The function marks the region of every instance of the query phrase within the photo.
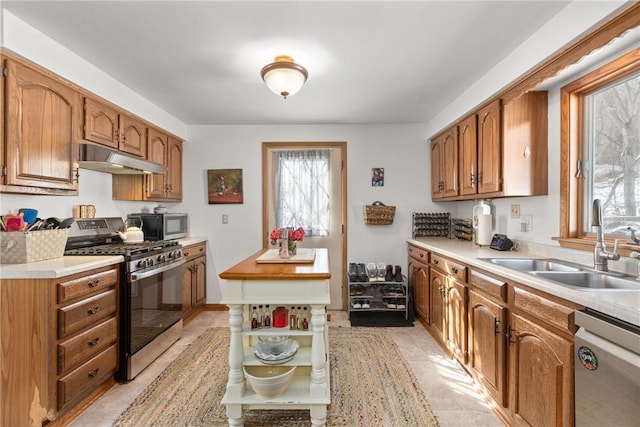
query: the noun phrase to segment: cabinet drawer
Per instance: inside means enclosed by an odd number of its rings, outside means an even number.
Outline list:
[[[96,355],[107,347],[115,343],[117,339],[117,329],[118,325],[116,317],[113,317],[108,320],[93,328],[58,344],[58,374],[63,373]]]
[[[111,290],[58,309],[58,338],[77,332],[102,320],[112,316],[117,310],[116,290]]]
[[[67,281],[61,282],[57,284],[57,297],[58,303],[62,303],[101,292],[109,288],[115,287],[119,279],[117,267],[112,269],[80,277]]]
[[[189,246],[185,248],[183,248],[183,257],[188,261],[193,259],[196,257],[207,254],[206,253],[206,243],[200,243],[202,244],[197,244]]]
[[[431,254],[431,260],[430,264],[435,267],[446,273],[450,276],[452,276],[463,282],[466,282],[467,278],[466,276],[467,270],[466,266],[457,263],[436,254]]]
[[[574,315],[575,307],[568,307],[562,304],[555,302],[536,294],[530,292],[518,287],[514,287],[513,298],[514,307],[525,311],[530,315],[570,333],[573,334],[575,330]]]
[[[60,409],[70,402],[71,402],[94,389],[104,382],[107,378],[115,373],[117,366],[117,346],[113,345],[69,374],[61,378],[57,381],[58,403],[58,409]]]
[[[418,248],[412,245],[408,246],[408,252],[409,256],[414,258],[426,264],[429,260],[428,251],[424,249]]]
[[[507,283],[502,280],[489,276],[474,270],[471,270],[470,275],[470,282],[474,289],[480,290],[486,294],[504,302],[507,302],[507,295],[508,287]]]

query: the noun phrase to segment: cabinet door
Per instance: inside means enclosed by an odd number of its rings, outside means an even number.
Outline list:
[[[463,195],[477,194],[477,188],[477,116],[474,114],[461,122],[459,125],[459,176],[460,194]]]
[[[441,135],[432,140],[431,145],[431,195],[433,200],[440,199],[443,197],[443,193],[442,170],[442,150]]]
[[[84,123],[83,125],[84,139],[90,141],[116,149],[118,149],[118,133],[119,129],[118,118],[119,115],[117,110],[91,98],[85,97],[84,104]]]
[[[195,270],[194,275],[193,300],[194,305],[200,305],[205,303],[206,297],[206,256],[202,256],[194,260],[194,264]]]
[[[467,310],[466,306],[467,296],[467,286],[464,284],[450,278],[446,289],[447,291],[445,300],[446,304],[446,312],[445,316],[446,322],[446,335],[448,347],[455,358],[463,364],[466,364],[467,358]]]
[[[147,155],[148,160],[167,166],[168,140],[168,136],[158,131],[153,128],[149,128],[148,132]],[[163,199],[165,198],[167,188],[166,173],[164,174],[156,174],[146,177],[147,188],[146,189],[146,195],[148,199],[158,198]]]
[[[131,154],[144,158],[147,157],[147,126],[141,121],[125,114],[121,114],[120,117],[120,133],[119,150]]]
[[[59,81],[12,60],[7,60],[7,76],[6,81],[7,113],[6,132],[7,130],[6,158],[7,174],[5,184],[50,189],[77,191],[77,145],[75,141],[79,131],[78,122],[80,117],[81,97],[75,90]]]
[[[194,261],[189,261],[183,265],[183,300],[182,309],[183,313],[187,312],[192,308],[193,304],[193,294],[192,294],[194,275]]]
[[[468,321],[469,325],[469,367],[473,376],[480,382],[495,401],[503,407],[506,403],[505,395],[506,363],[505,357],[506,347],[505,335],[506,321],[506,308],[495,303],[476,292],[470,290],[469,295]]]
[[[573,346],[571,342],[516,314],[512,314],[509,336],[509,385],[510,407],[514,424],[520,426],[570,426],[574,425],[573,408],[573,367],[572,362]]]
[[[413,291],[414,304],[416,313],[429,324],[429,287],[428,266],[422,263],[415,261],[410,261],[409,264],[410,285]]]
[[[445,313],[444,300],[446,282],[446,278],[444,274],[436,269],[430,268],[430,322],[432,329],[438,336],[444,340],[445,335],[444,324],[444,317]]]
[[[458,126],[453,126],[444,133],[442,137],[442,168],[441,172],[444,185],[443,188],[443,196],[446,198],[454,197],[458,196]]]
[[[478,144],[478,193],[483,193],[496,192],[502,190],[502,165],[501,152],[502,146],[501,123],[501,107],[500,100],[497,100],[482,109],[478,113],[478,130],[477,134]]]
[[[183,154],[182,150],[183,146],[182,141],[170,137],[168,138],[167,169],[166,173],[167,191],[166,198],[174,200],[182,200],[182,164]]]

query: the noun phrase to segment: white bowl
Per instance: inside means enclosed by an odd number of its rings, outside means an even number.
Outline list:
[[[281,337],[287,339],[281,340],[264,340],[260,336],[260,342],[257,343],[254,348],[254,353],[261,361],[274,362],[283,361],[280,363],[284,363],[284,361],[289,360],[295,355],[299,347],[298,342],[288,337]],[[271,337],[275,339],[279,337]]]
[[[154,213],[158,214],[162,214],[167,213],[168,209],[167,207],[162,206],[158,206],[154,208]]]
[[[244,374],[255,393],[261,398],[266,399],[270,399],[278,397],[285,393],[292,381],[295,373],[296,366],[290,366],[274,365],[272,366],[243,366]]]

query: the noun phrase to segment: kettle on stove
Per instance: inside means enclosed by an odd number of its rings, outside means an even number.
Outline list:
[[[144,234],[142,230],[142,222],[140,219],[130,218],[125,221],[125,229],[124,233],[118,230],[118,234],[122,240],[126,243],[142,243],[144,240]]]

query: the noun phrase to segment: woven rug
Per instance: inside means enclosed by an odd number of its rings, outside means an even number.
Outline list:
[[[331,404],[328,409],[327,426],[388,426],[419,427],[438,426],[423,393],[387,331],[382,328],[346,328],[330,327],[329,332],[331,371]],[[229,336],[229,328],[211,328],[206,331],[154,380],[115,421],[114,427],[162,426],[227,426],[225,407],[219,403],[226,389]],[[244,416],[245,426],[310,426],[309,410],[246,410]]]

